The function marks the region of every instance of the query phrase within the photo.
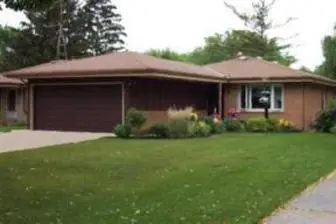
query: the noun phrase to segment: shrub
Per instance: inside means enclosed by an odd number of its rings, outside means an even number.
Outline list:
[[[226,131],[231,132],[237,132],[242,130],[242,123],[238,120],[227,120],[224,122],[224,126],[226,129]]]
[[[194,135],[195,128],[194,127],[194,122],[188,121],[190,120],[180,119],[174,119],[176,120],[171,120],[168,125],[169,135],[170,137],[175,138],[182,138],[193,137]]]
[[[194,135],[198,137],[209,137],[211,135],[211,131],[212,131],[210,126],[203,121],[199,121],[199,122],[194,123]]]
[[[334,125],[330,130],[331,133],[336,134],[336,125]]]
[[[117,137],[122,138],[129,138],[131,134],[131,126],[127,124],[119,124],[114,127],[114,132]]]
[[[268,126],[270,126],[270,122],[266,119],[263,117],[252,117],[247,120],[246,127],[247,131],[252,132],[267,132],[268,130]]]
[[[129,109],[126,115],[126,124],[128,124],[131,128],[136,130],[140,130],[142,126],[143,126],[147,119],[144,112],[138,110],[134,108],[130,108],[132,109]]]
[[[217,120],[210,116],[204,118],[204,122],[209,126],[210,126],[211,134],[219,134],[224,132],[225,130],[224,125],[223,127],[223,122],[219,120]]]
[[[278,128],[280,132],[299,132],[299,130],[294,126],[293,122],[287,121],[289,120],[281,119],[278,122]]]
[[[278,118],[271,118],[267,120],[268,125],[267,126],[267,131],[272,132],[278,132],[280,131],[279,120]]]
[[[183,109],[181,109],[169,108],[167,113],[168,115],[169,120],[186,120],[191,119],[191,118],[193,114],[193,108],[191,107],[187,107]]]
[[[333,118],[333,112],[330,110],[323,110],[318,116],[315,122],[314,128],[318,131],[323,132],[330,132],[330,130],[335,124],[335,122]]]
[[[156,124],[151,127],[150,133],[153,134],[158,137],[163,138],[167,138],[169,135],[169,129],[167,125],[163,124]]]

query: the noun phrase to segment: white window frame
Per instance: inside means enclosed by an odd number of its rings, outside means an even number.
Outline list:
[[[272,112],[284,112],[285,106],[285,99],[284,95],[285,89],[283,84],[265,84],[261,83],[259,84],[243,84],[239,86],[237,103],[238,101],[238,110],[241,112],[264,112],[264,109],[260,108],[252,108],[252,87],[256,86],[265,85],[270,86],[271,88],[271,94],[270,99],[271,97],[271,103],[269,111]],[[274,96],[275,92],[274,89],[276,86],[281,87],[282,91],[281,99],[282,101],[282,108],[274,108],[275,104],[274,100]],[[242,86],[245,86],[245,97],[246,107],[248,108],[241,108],[241,90]]]

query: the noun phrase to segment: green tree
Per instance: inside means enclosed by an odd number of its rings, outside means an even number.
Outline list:
[[[116,14],[116,18],[109,17],[113,12],[109,10],[113,8],[107,1],[102,1],[97,2],[97,8],[104,8],[103,13],[97,13],[99,16],[95,22],[96,17],[92,17],[94,13],[84,9],[88,5],[81,6],[79,0],[68,0],[64,1],[63,20],[60,19],[60,4],[54,4],[46,10],[26,10],[25,12],[28,22],[23,23],[20,29],[9,28],[16,32],[15,37],[10,38],[0,34],[0,42],[6,43],[2,49],[10,49],[6,51],[2,50],[1,59],[1,70],[10,70],[43,63],[58,59],[57,49],[57,45],[60,28],[60,21],[63,21],[62,25],[66,47],[67,58],[72,59],[99,54],[120,49],[115,45],[121,42],[118,36],[121,28],[117,23],[114,23],[114,19],[117,19],[121,16]],[[106,29],[102,26],[106,24]],[[105,8],[104,2],[107,4]],[[106,18],[104,17],[106,12]]]
[[[277,61],[282,64],[289,65],[296,61],[294,57],[290,55],[286,51],[292,46],[289,44],[280,44],[280,37],[268,37],[268,32],[273,29],[280,28],[293,21],[296,18],[290,17],[282,24],[277,24],[272,20],[271,15],[276,0],[254,0],[252,3],[252,12],[242,12],[238,10],[235,6],[225,2],[226,7],[228,7],[238,18],[242,20],[249,31],[234,31],[231,33],[229,33],[227,38],[233,37],[234,38],[238,37],[243,40],[235,40],[231,41],[235,44],[239,43],[238,44],[242,49],[241,51],[245,54],[253,56],[261,56],[266,60]]]
[[[252,12],[243,12],[237,9],[234,5],[224,2],[225,6],[231,10],[236,16],[244,22],[245,26],[260,36],[265,37],[270,30],[284,26],[289,23],[296,19],[292,17],[288,17],[286,21],[281,24],[277,24],[273,21],[271,17],[271,13],[276,2],[276,0],[252,0]]]
[[[279,45],[276,38],[271,38],[263,37],[256,33],[251,31],[245,30],[233,30],[228,32],[224,35],[216,34],[205,39],[205,46],[196,49],[189,55],[189,61],[198,64],[206,64],[219,62],[225,60],[236,57],[240,53],[246,56],[250,56],[255,57],[260,56],[269,61],[277,61],[280,63],[288,66],[296,61],[294,57],[283,51],[286,46]]]
[[[59,23],[60,11],[59,4],[54,4],[46,10],[41,10],[37,11],[35,10],[24,11],[29,22],[23,22],[20,30],[16,29],[16,36],[9,41],[7,41],[7,49],[11,49],[2,55],[1,55],[3,63],[0,68],[3,70],[15,69],[47,62],[57,59],[57,41],[59,29],[58,24]],[[78,4],[78,0],[68,0],[64,10],[64,15],[63,28],[67,46],[67,51],[69,58],[73,58],[85,56],[85,45],[82,44],[83,36],[79,31],[80,24],[77,18]]]
[[[176,61],[188,61],[188,55],[186,54],[181,54],[172,50],[168,48],[164,49],[151,49],[145,53],[148,53],[146,54],[159,58],[166,59]]]
[[[313,73],[313,71],[307,67],[305,66],[300,66],[302,67],[298,70],[300,70],[304,72]]]
[[[318,74],[329,77],[335,79],[336,79],[336,35],[331,35],[327,35],[329,36],[325,36],[322,42],[322,47],[324,59],[323,63],[319,66],[317,68],[315,72]],[[334,30],[335,34],[336,34],[336,26],[335,24]]]
[[[86,38],[87,48],[87,52],[92,55],[98,55],[109,52],[113,52],[118,51],[123,49],[124,42],[123,38],[126,36],[125,29],[121,24],[121,15],[116,12],[117,8],[116,6],[112,4],[111,0],[87,0],[84,6],[80,11],[79,15],[79,19],[84,22],[84,24],[82,32]]]
[[[34,9],[34,10],[38,9],[42,9],[51,5],[54,1],[55,0],[0,0],[0,3],[4,3],[7,8],[10,8],[14,10],[30,10]],[[0,9],[1,11],[1,7]]]

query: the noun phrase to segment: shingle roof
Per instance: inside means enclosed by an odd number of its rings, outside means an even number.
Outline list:
[[[222,73],[230,74],[228,79],[232,81],[265,80],[298,80],[296,81],[305,80],[313,80],[328,83],[336,86],[336,81],[328,78],[299,70],[292,69],[288,67],[274,62],[270,62],[259,58],[245,57],[236,58],[218,63],[212,64],[205,66],[215,70]]]
[[[75,75],[79,76],[105,74],[145,73],[153,73],[178,74],[176,75],[187,76],[202,77],[211,79],[221,79],[225,80],[225,75],[215,71],[210,68],[179,62],[161,59],[160,59],[144,54],[132,52],[122,52],[118,53],[111,53],[98,56],[66,61],[55,61],[48,63],[12,71],[5,73],[6,76],[11,77],[27,77],[25,78],[43,76],[68,76]]]
[[[21,80],[18,79],[8,78],[2,75],[0,75],[0,86],[1,84],[10,85],[18,85],[23,84]]]

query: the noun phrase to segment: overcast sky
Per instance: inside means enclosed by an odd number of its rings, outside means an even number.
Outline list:
[[[128,36],[126,40],[128,50],[143,52],[151,48],[164,48],[168,47],[179,52],[189,51],[198,46],[202,45],[204,37],[217,33],[222,33],[231,29],[244,28],[242,22],[233,15],[224,5],[223,0],[113,0],[123,17],[123,24],[126,28]],[[299,61],[294,67],[298,67],[302,65],[312,68],[321,63],[323,59],[321,49],[321,40],[325,35],[333,33],[333,27],[336,20],[336,0],[278,0],[274,8],[272,15],[273,20],[280,23],[286,20],[289,16],[299,18],[286,27],[272,31],[270,35],[274,35],[286,38],[298,33],[298,36],[292,39],[287,39],[286,43],[292,43],[291,53],[297,57]],[[0,12],[0,20],[1,24],[16,26],[24,19],[24,15],[8,10],[4,10]],[[242,9],[250,10],[251,6],[251,0],[227,0]]]

